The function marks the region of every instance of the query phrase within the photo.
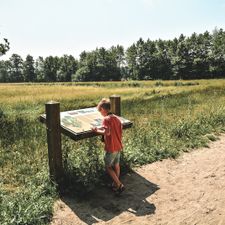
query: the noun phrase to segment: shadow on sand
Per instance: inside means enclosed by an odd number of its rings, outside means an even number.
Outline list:
[[[66,195],[61,197],[61,200],[74,211],[75,214],[85,223],[90,225],[99,221],[104,221],[106,222],[121,214],[123,212],[127,211],[136,215],[137,216],[141,216],[153,214],[155,211],[155,205],[145,200],[160,188],[157,185],[148,181],[137,173],[132,171],[121,178],[122,182],[126,185],[126,190],[119,197],[114,194],[109,188],[105,187],[100,187],[90,193],[82,199]]]

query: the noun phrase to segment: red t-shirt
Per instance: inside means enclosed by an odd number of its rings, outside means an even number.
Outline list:
[[[113,114],[111,114],[103,118],[103,126],[105,129],[109,129],[110,134],[108,135],[106,134],[104,135],[105,151],[110,152],[114,152],[121,151],[123,147],[122,144],[122,126],[121,122],[117,116]]]

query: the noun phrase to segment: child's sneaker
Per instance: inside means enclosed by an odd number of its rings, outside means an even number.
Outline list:
[[[118,197],[124,190],[125,192],[125,188],[123,184],[122,184],[118,187],[120,188],[117,188],[115,192]]]
[[[110,186],[110,188],[113,192],[117,191],[117,188],[114,182],[112,182]]]

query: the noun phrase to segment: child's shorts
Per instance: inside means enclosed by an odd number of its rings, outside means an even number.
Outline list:
[[[119,164],[120,162],[120,151],[116,152],[112,152],[114,153],[106,152],[105,155],[104,159],[105,165],[106,167],[110,167],[116,164]]]

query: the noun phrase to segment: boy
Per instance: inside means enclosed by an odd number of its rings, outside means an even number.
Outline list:
[[[119,178],[120,174],[120,153],[122,149],[122,126],[121,122],[118,117],[110,112],[110,101],[106,99],[102,99],[99,103],[97,107],[98,110],[104,118],[102,123],[102,127],[101,129],[95,128],[91,129],[95,132],[104,136],[105,150],[105,155],[104,159],[107,173],[109,174],[113,181],[112,187],[116,192],[118,194],[122,193],[125,189],[124,185],[121,182]]]

